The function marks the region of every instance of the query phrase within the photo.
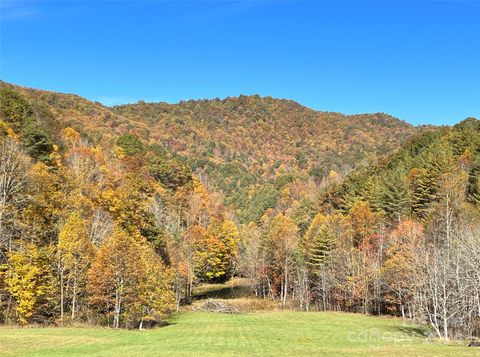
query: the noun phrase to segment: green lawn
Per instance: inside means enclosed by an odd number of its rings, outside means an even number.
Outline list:
[[[344,313],[286,312],[279,311],[242,314],[226,314],[195,312],[182,313],[172,317],[170,326],[144,331],[133,331],[96,328],[0,328],[0,356],[117,356],[128,357],[143,356],[296,356],[410,356],[475,356],[480,350],[452,344],[443,344],[429,340],[424,336],[426,328],[415,325],[403,323],[402,320],[384,317],[375,317]]]

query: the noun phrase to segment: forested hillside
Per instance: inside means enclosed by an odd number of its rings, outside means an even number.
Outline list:
[[[242,96],[234,98],[182,102],[178,104],[154,103],[143,103],[108,108],[75,95],[69,95],[14,86],[10,87],[25,96],[36,111],[41,113],[38,117],[57,141],[61,139],[61,130],[67,127],[75,129],[91,145],[99,145],[104,148],[113,148],[117,137],[127,133],[135,136],[146,145],[154,145],[157,152],[186,164],[210,191],[221,192],[225,204],[241,223],[258,222],[266,209],[275,207],[281,201],[313,198],[328,181],[338,180],[355,167],[369,163],[394,151],[409,138],[426,129],[413,126],[385,114],[343,115],[338,113],[316,112],[292,101],[254,96]],[[304,200],[303,205],[311,203]]]
[[[314,308],[353,311],[378,314],[387,313],[413,318],[431,324],[438,336],[445,338],[479,334],[480,324],[480,120],[469,118],[452,127],[426,133],[412,140],[396,153],[375,165],[360,168],[352,172],[340,183],[331,184],[320,196],[319,210],[304,235],[300,234],[292,218],[280,212],[273,212],[262,226],[249,226],[250,237],[244,261],[259,295],[277,294],[285,300],[291,288],[304,309]]]
[[[469,118],[452,127],[426,133],[410,141],[396,153],[374,165],[359,168],[351,173],[341,182],[333,182],[319,195],[318,210],[305,231],[295,223],[295,217],[277,208],[268,212],[260,225],[250,224],[244,231],[243,253],[239,263],[244,273],[252,279],[257,296],[277,298],[285,305],[292,298],[301,309],[311,309],[352,311],[376,314],[392,314],[415,319],[430,324],[439,338],[479,335],[480,322],[480,120]]]
[[[221,283],[235,276],[248,277],[254,294],[292,308],[354,311],[367,313],[401,315],[430,323],[440,337],[478,334],[480,314],[479,254],[480,154],[480,122],[472,117],[451,128],[417,128],[384,114],[346,116],[341,114],[316,112],[291,101],[249,96],[219,100],[182,102],[178,104],[144,103],[108,108],[77,96],[29,89],[2,83],[0,91],[0,315],[2,323],[33,323],[64,324],[80,321],[117,327],[136,327],[160,323],[166,314],[191,301],[193,285],[202,282]]]
[[[195,166],[202,167],[215,164],[244,170],[264,178],[274,178],[283,173],[309,173],[315,177],[321,177],[330,168],[341,171],[350,169],[365,159],[384,155],[396,148],[417,130],[410,125],[385,114],[354,115],[348,116],[337,113],[317,112],[292,101],[256,96],[242,96],[213,100],[188,101],[173,105],[164,103],[140,103],[114,107],[113,111],[126,117],[148,124],[150,130],[150,138],[154,141],[163,143],[166,148],[192,159]]]
[[[241,96],[214,100],[188,101],[173,105],[162,103],[140,103],[111,108],[114,112],[150,127],[150,140],[163,146],[166,151],[175,153],[183,158],[212,188],[224,192],[226,205],[233,210],[240,222],[258,221],[265,210],[276,206],[280,200],[291,200],[281,196],[300,194],[304,197],[312,196],[330,179],[336,179],[356,167],[386,155],[399,147],[404,141],[421,130],[386,114],[352,115],[348,116],[331,112],[317,112],[292,101],[256,96]]]

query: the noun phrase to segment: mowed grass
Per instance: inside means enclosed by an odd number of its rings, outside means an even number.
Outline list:
[[[226,314],[202,312],[191,312],[181,313],[173,317],[169,326],[155,329],[142,331],[79,327],[73,328],[0,328],[0,356],[123,356],[128,357],[143,356],[350,356],[457,356],[476,356],[480,351],[454,343],[446,344],[425,338],[426,328],[392,318],[367,316],[356,314],[321,312],[292,312],[278,311],[241,314]]]

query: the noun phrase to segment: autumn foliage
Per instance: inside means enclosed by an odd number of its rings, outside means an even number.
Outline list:
[[[281,307],[308,310],[330,310],[395,315],[429,323],[439,338],[479,335],[480,209],[480,122],[472,117],[450,128],[416,128],[384,114],[350,116],[313,111],[291,101],[253,96],[177,103],[143,103],[109,108],[76,96],[29,89],[1,83],[0,90],[0,319],[2,323],[69,324],[79,322],[129,328],[142,328],[162,324],[169,313],[194,300],[193,288],[200,283],[222,283],[237,275],[250,279],[252,295],[277,302]]]

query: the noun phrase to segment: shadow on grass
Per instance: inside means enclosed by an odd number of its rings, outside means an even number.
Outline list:
[[[413,326],[399,326],[394,328],[395,331],[400,332],[406,335],[411,337],[426,338],[430,336],[430,331],[429,331],[423,327]]]
[[[161,328],[164,328],[176,325],[178,323],[173,319],[175,318],[170,318],[167,320],[163,320],[158,322],[152,321],[144,321],[141,330],[138,326],[127,329],[129,330],[137,330],[144,331],[153,330]]]
[[[203,299],[232,299],[236,298],[241,297],[239,293],[241,293],[237,287],[224,287],[220,286],[216,289],[213,289],[208,291],[196,294],[195,293],[194,299],[198,300]]]
[[[241,281],[237,281],[232,284],[206,284],[202,286],[199,286],[193,294],[193,300],[212,299],[233,299],[247,297],[251,295],[251,291],[249,287],[245,282]]]

